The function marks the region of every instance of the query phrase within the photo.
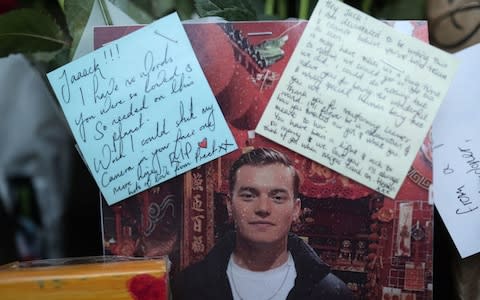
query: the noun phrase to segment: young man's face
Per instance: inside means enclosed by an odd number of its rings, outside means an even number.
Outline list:
[[[294,184],[293,170],[281,164],[272,164],[261,166],[254,166],[244,165],[237,170],[236,179],[231,196],[231,200],[227,202],[229,211],[235,221],[238,239],[253,243],[262,244],[268,244],[285,241],[287,235],[290,229],[292,222],[299,216],[300,208],[300,200],[294,198],[293,188]]]

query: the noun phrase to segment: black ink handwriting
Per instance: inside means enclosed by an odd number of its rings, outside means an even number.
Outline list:
[[[175,168],[175,174],[178,175],[178,171],[183,169],[190,165],[190,162],[183,162],[190,159],[190,155],[193,149],[193,148],[189,140],[191,137],[195,135],[195,131],[193,129],[186,134],[182,134],[181,128],[179,128],[177,132],[176,140],[175,138],[174,143],[173,151],[169,154],[169,158],[171,166]]]
[[[443,169],[443,173],[447,175],[450,174],[454,173],[454,169],[452,169],[449,165],[448,163],[447,166]]]
[[[478,210],[478,206],[471,206],[473,203],[470,198],[463,190],[465,186],[463,185],[459,187],[456,189],[457,198],[462,204],[462,205],[467,207],[467,210],[458,209],[456,210],[456,214],[465,214],[476,210],[477,208]]]
[[[136,115],[140,113],[140,115],[143,111],[148,109],[148,107],[146,103],[146,96],[144,95],[141,105],[138,107],[133,108],[133,103],[130,103],[129,110],[127,113],[119,115],[112,120],[111,125],[119,124],[123,121],[135,116]]]
[[[216,144],[216,140],[213,140],[210,144],[210,145],[209,149],[206,149],[198,145],[196,151],[195,155],[195,159],[197,163],[205,160],[206,159],[212,159],[222,154],[224,154],[228,152],[229,148],[234,146],[234,144],[229,142],[226,138],[221,144],[217,146]]]
[[[181,124],[186,123],[197,118],[197,117],[194,112],[193,102],[193,98],[191,96],[190,98],[190,103],[189,108],[187,114],[185,111],[183,101],[180,101],[180,107],[179,105],[180,115],[180,119],[176,121],[176,125],[178,128]]]
[[[134,169],[133,167],[129,166],[125,167],[125,168],[118,171],[112,175],[108,174],[110,173],[106,171],[102,173],[101,179],[101,183],[103,187],[107,187],[113,182],[124,177],[125,176]]]
[[[472,172],[476,173],[475,174],[480,176],[480,162],[475,156],[472,150],[468,148],[464,148],[458,147],[458,149],[462,154],[462,158],[464,158],[468,160],[466,162],[469,167],[469,170],[465,172],[468,174]]]
[[[96,119],[95,115],[83,116],[83,112],[81,112],[79,118],[77,119],[75,119],[75,125],[78,126],[78,130],[80,137],[84,143],[85,142],[87,141],[87,137],[85,125],[89,123],[91,121],[95,119]]]
[[[162,136],[168,135],[169,131],[166,128],[166,120],[165,118],[163,119],[162,128],[160,128],[160,126],[159,122],[156,122],[156,127],[155,134],[141,140],[141,145],[144,146],[158,139],[164,137]]]
[[[100,101],[104,99],[109,96],[112,96],[119,88],[115,81],[115,78],[111,77],[108,81],[107,87],[103,90],[101,92],[100,87],[100,85],[98,77],[95,73],[93,76],[93,90],[94,102],[97,103],[97,101]]]

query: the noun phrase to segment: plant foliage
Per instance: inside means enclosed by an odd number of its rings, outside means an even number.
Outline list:
[[[43,12],[35,9],[17,9],[1,15],[0,22],[0,57],[7,56],[12,53],[29,53],[47,51],[56,51],[69,44],[68,38],[63,31],[50,16]]]
[[[190,19],[196,14],[200,17],[207,17],[216,16],[231,21],[242,21],[263,19],[308,18],[313,8],[317,4],[317,0],[197,0],[193,1],[175,0],[60,0],[53,2],[49,0],[30,0],[13,2],[27,4],[29,8],[17,9],[0,15],[0,57],[8,55],[12,53],[39,54],[43,61],[48,61],[57,54],[60,59],[56,64],[68,62],[72,58],[90,15],[94,1],[109,2],[117,6],[127,14],[141,24],[146,24],[176,10],[183,20]],[[422,19],[424,15],[424,0],[344,0],[344,2],[357,8],[375,17],[390,19]]]
[[[72,38],[72,44],[70,50],[70,56],[73,57],[73,54],[78,45],[80,39],[83,33],[85,27],[89,18],[90,12],[91,12],[94,0],[81,0],[83,1],[76,0],[74,1],[68,0],[64,2],[64,11],[69,33]]]
[[[248,0],[239,1],[235,0],[195,0],[195,5],[198,15],[202,17],[218,16],[230,21],[238,21],[257,20],[257,14],[250,1]]]

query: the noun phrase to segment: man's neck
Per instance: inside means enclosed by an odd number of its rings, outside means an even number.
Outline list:
[[[272,244],[259,245],[250,243],[237,239],[235,248],[233,254],[233,258],[236,264],[252,271],[266,271],[280,266],[286,262],[288,258],[287,245],[287,240]]]

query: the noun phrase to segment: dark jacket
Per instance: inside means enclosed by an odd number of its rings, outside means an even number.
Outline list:
[[[172,281],[172,286],[173,300],[199,300],[203,299],[214,300],[224,300],[233,299],[232,293],[226,272],[230,256],[234,249],[235,245],[235,233],[231,232],[221,239],[207,255],[204,260],[188,267],[177,275]],[[299,299],[304,300],[314,299],[337,300],[352,299],[352,295],[350,291],[342,281],[330,272],[330,268],[317,256],[313,249],[294,234],[290,234],[288,238],[288,249],[291,253],[294,261],[297,274],[295,281],[295,285],[289,293],[287,300]]]

